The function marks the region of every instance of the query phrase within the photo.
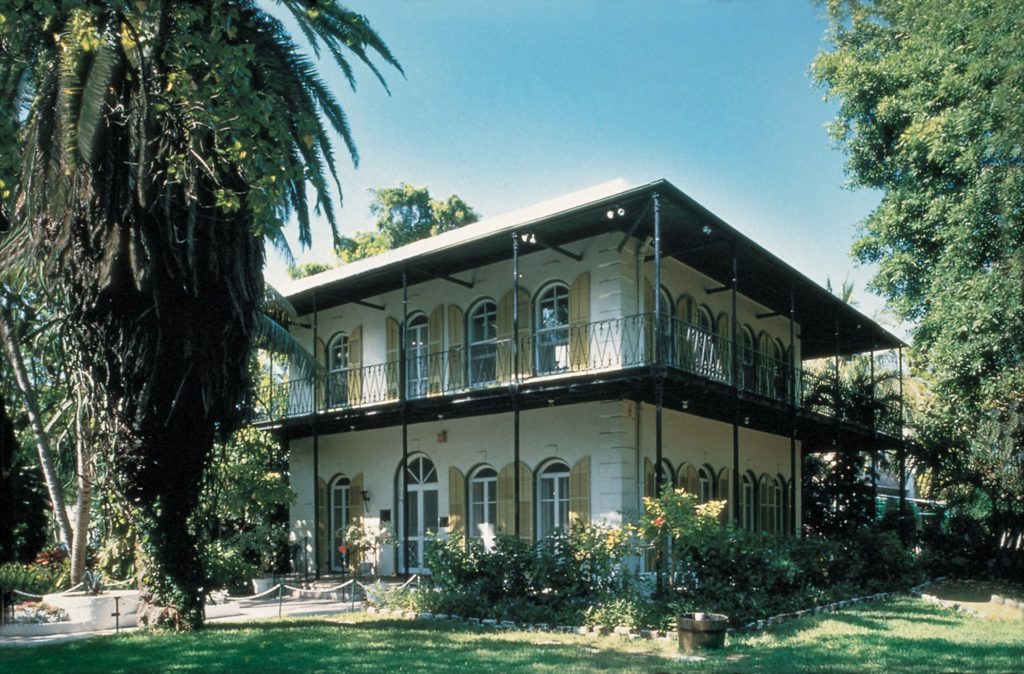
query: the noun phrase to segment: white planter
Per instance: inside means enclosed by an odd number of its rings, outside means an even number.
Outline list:
[[[261,594],[271,589],[275,584],[273,577],[258,577],[252,579],[254,594]]]
[[[140,593],[136,590],[116,590],[97,595],[78,593],[44,595],[43,602],[66,610],[70,620],[59,623],[24,625],[4,625],[3,635],[22,635],[57,634],[84,631],[112,629],[116,626],[125,627],[135,627]],[[114,617],[115,610],[121,615]]]

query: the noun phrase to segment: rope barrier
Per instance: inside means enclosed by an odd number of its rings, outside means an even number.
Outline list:
[[[12,593],[22,596],[37,599],[42,599],[43,595],[34,594],[21,591],[16,589],[12,589]]]
[[[415,574],[411,577],[404,583],[398,589],[404,589],[414,581],[419,581],[419,574]]]
[[[280,582],[269,589],[261,593],[246,597],[240,597],[239,600],[254,600],[262,598],[269,595],[279,589],[282,585]]]
[[[300,594],[324,594],[336,592],[349,586],[355,582],[353,579],[339,585],[330,588],[316,589],[311,589],[299,588],[287,585],[284,585],[284,588]]]

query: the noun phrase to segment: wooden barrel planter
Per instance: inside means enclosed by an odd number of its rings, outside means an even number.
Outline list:
[[[703,649],[723,648],[728,624],[728,616],[717,614],[697,612],[677,615],[677,631],[680,650],[691,653]]]

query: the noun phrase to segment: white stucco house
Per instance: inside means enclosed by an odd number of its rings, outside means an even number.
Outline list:
[[[489,542],[499,532],[533,539],[576,520],[615,523],[636,514],[657,483],[682,485],[702,497],[728,500],[728,516],[746,528],[786,535],[800,527],[800,468],[802,452],[846,442],[859,449],[895,446],[902,431],[844,418],[803,400],[803,360],[901,348],[900,340],[662,180],[631,189],[620,180],[475,224],[294,282],[281,290],[301,314],[290,330],[326,367],[327,377],[282,379],[260,392],[254,404],[256,423],[276,433],[289,448],[292,486],[300,496],[290,512],[291,535],[309,550],[305,562],[315,574],[343,571],[344,528],[351,523],[391,523],[399,542],[380,551],[381,574],[422,571],[424,544],[431,532],[465,532]]]

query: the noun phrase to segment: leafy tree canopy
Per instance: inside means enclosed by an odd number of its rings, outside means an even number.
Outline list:
[[[278,0],[314,54],[308,55],[283,21],[259,3],[243,0],[136,2],[132,0],[0,1],[0,208],[0,269],[40,260],[42,277],[66,303],[67,320],[91,380],[99,383],[112,424],[118,489],[125,500],[136,505],[141,544],[152,562],[143,575],[144,605],[173,607],[165,613],[140,610],[141,620],[169,615],[185,628],[201,624],[204,574],[187,521],[198,500],[200,480],[214,442],[242,422],[250,379],[248,364],[263,297],[263,240],[285,247],[282,227],[294,215],[301,244],[309,245],[309,211],[321,210],[334,228],[329,183],[337,184],[331,131],[339,136],[354,162],[358,157],[342,106],[321,76],[314,56],[327,55],[352,86],[356,61],[382,79],[375,62],[400,66],[366,19],[331,0]]]
[[[1024,1],[977,2],[973,0],[829,0],[832,50],[816,57],[812,74],[840,107],[830,132],[848,156],[847,167],[853,186],[882,190],[882,203],[864,220],[853,252],[860,261],[879,265],[872,287],[886,296],[901,318],[914,322],[914,360],[929,379],[934,395],[928,412],[932,427],[941,426],[952,444],[978,444],[977,429],[1020,421],[1012,406],[1024,396],[1024,145]],[[1004,430],[1002,437],[1014,438],[1015,455],[1022,455],[1021,433]],[[977,475],[985,469],[979,464],[970,469]]]
[[[454,194],[443,200],[433,200],[427,187],[418,187],[404,182],[395,188],[383,188],[370,191],[374,198],[369,210],[376,218],[376,231],[358,232],[352,237],[342,237],[337,247],[337,253],[342,262],[350,262],[368,257],[478,221],[480,216],[461,198]]]

